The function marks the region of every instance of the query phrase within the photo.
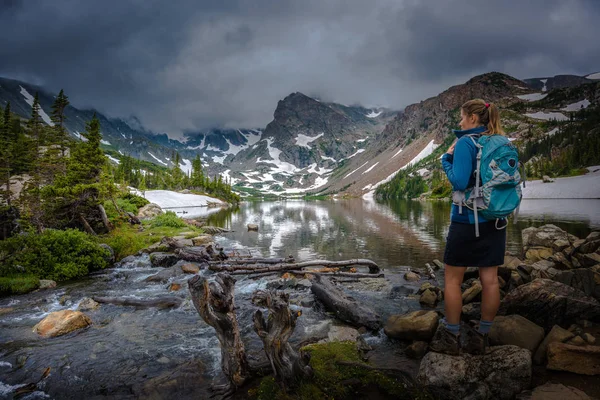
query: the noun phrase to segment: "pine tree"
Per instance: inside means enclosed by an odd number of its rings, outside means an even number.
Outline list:
[[[66,119],[65,112],[66,107],[70,104],[68,98],[61,89],[52,106],[52,113],[51,118],[54,124],[54,142],[60,146],[61,153],[63,161],[66,156],[66,152],[68,141],[68,136],[64,124]]]
[[[0,181],[3,184],[2,197],[9,207],[11,204],[11,192],[10,188],[11,166],[11,162],[13,142],[11,132],[11,116],[10,103],[7,103],[2,116],[2,123],[0,127]]]
[[[204,177],[202,169],[202,165],[201,160],[198,154],[192,162],[192,170],[190,180],[190,186],[200,190],[204,185]]]

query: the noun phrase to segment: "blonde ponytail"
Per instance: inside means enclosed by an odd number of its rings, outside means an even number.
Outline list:
[[[501,126],[499,110],[495,104],[491,103],[487,103],[481,99],[474,99],[463,104],[461,108],[466,115],[477,115],[481,124],[487,128],[487,131],[483,134],[491,135],[493,134],[504,135],[504,132]]]

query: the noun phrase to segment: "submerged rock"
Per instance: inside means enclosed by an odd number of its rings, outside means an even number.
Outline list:
[[[208,244],[213,242],[213,236],[208,234],[203,234],[191,239],[194,246],[199,246],[208,245]]]
[[[187,274],[195,274],[199,273],[200,269],[200,268],[197,264],[193,263],[186,263],[181,266],[182,271]]]
[[[438,314],[434,311],[427,311],[421,310],[402,315],[393,315],[389,317],[384,328],[384,332],[388,337],[403,340],[420,340],[429,341],[433,336],[437,328],[439,320]]]
[[[181,266],[175,264],[175,266],[168,268],[162,270],[156,274],[149,277],[144,280],[146,282],[165,282],[172,278],[183,274],[184,272]]]
[[[547,368],[553,370],[558,370],[571,372],[579,374],[590,375],[600,375],[600,346],[593,346],[589,345],[583,346],[578,346],[562,343],[555,342],[548,345],[548,363]]]
[[[54,337],[66,334],[75,330],[84,328],[92,324],[92,320],[80,311],[62,310],[50,314],[36,325],[34,326],[33,331],[44,337]]]
[[[413,272],[408,272],[404,275],[404,279],[409,282],[413,282],[418,281],[422,278],[419,275]]]
[[[438,398],[459,399],[510,399],[530,386],[532,373],[531,354],[529,350],[511,345],[492,347],[486,355],[476,356],[467,354],[462,356],[453,356],[432,352],[427,353],[421,362],[417,378],[418,382],[435,391]]]
[[[86,297],[81,300],[78,306],[78,311],[88,311],[97,309],[99,307],[99,303],[88,297]]]
[[[162,267],[166,268],[174,265],[180,260],[175,254],[169,253],[160,252],[150,253],[150,260],[153,267]]]

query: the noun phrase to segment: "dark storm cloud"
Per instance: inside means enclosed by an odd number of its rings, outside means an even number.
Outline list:
[[[113,116],[137,115],[149,128],[174,135],[211,126],[262,127],[268,123],[278,100],[295,90],[346,104],[381,105],[397,109],[435,94],[476,74],[494,70],[505,72],[520,78],[567,73],[584,74],[600,70],[600,52],[597,45],[600,2],[593,0],[468,1],[364,0],[192,1],[124,0],[84,1],[72,0],[0,1],[0,75],[42,84],[53,90],[63,88],[76,106],[93,106]]]

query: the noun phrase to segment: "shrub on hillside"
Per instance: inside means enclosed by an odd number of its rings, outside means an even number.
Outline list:
[[[32,276],[26,275],[24,276],[0,277],[0,296],[8,296],[12,295],[28,293],[40,287],[39,278]]]
[[[158,227],[163,226],[174,228],[182,228],[188,225],[172,211],[168,211],[163,214],[156,216],[150,221],[150,225]]]
[[[105,268],[109,264],[106,260],[109,256],[108,251],[100,246],[93,237],[75,229],[59,230],[48,229],[40,234],[30,233],[16,236],[0,242],[0,257],[1,263],[0,276],[8,276],[25,273],[43,279],[51,279],[57,281],[61,281],[84,276],[93,271]]]

